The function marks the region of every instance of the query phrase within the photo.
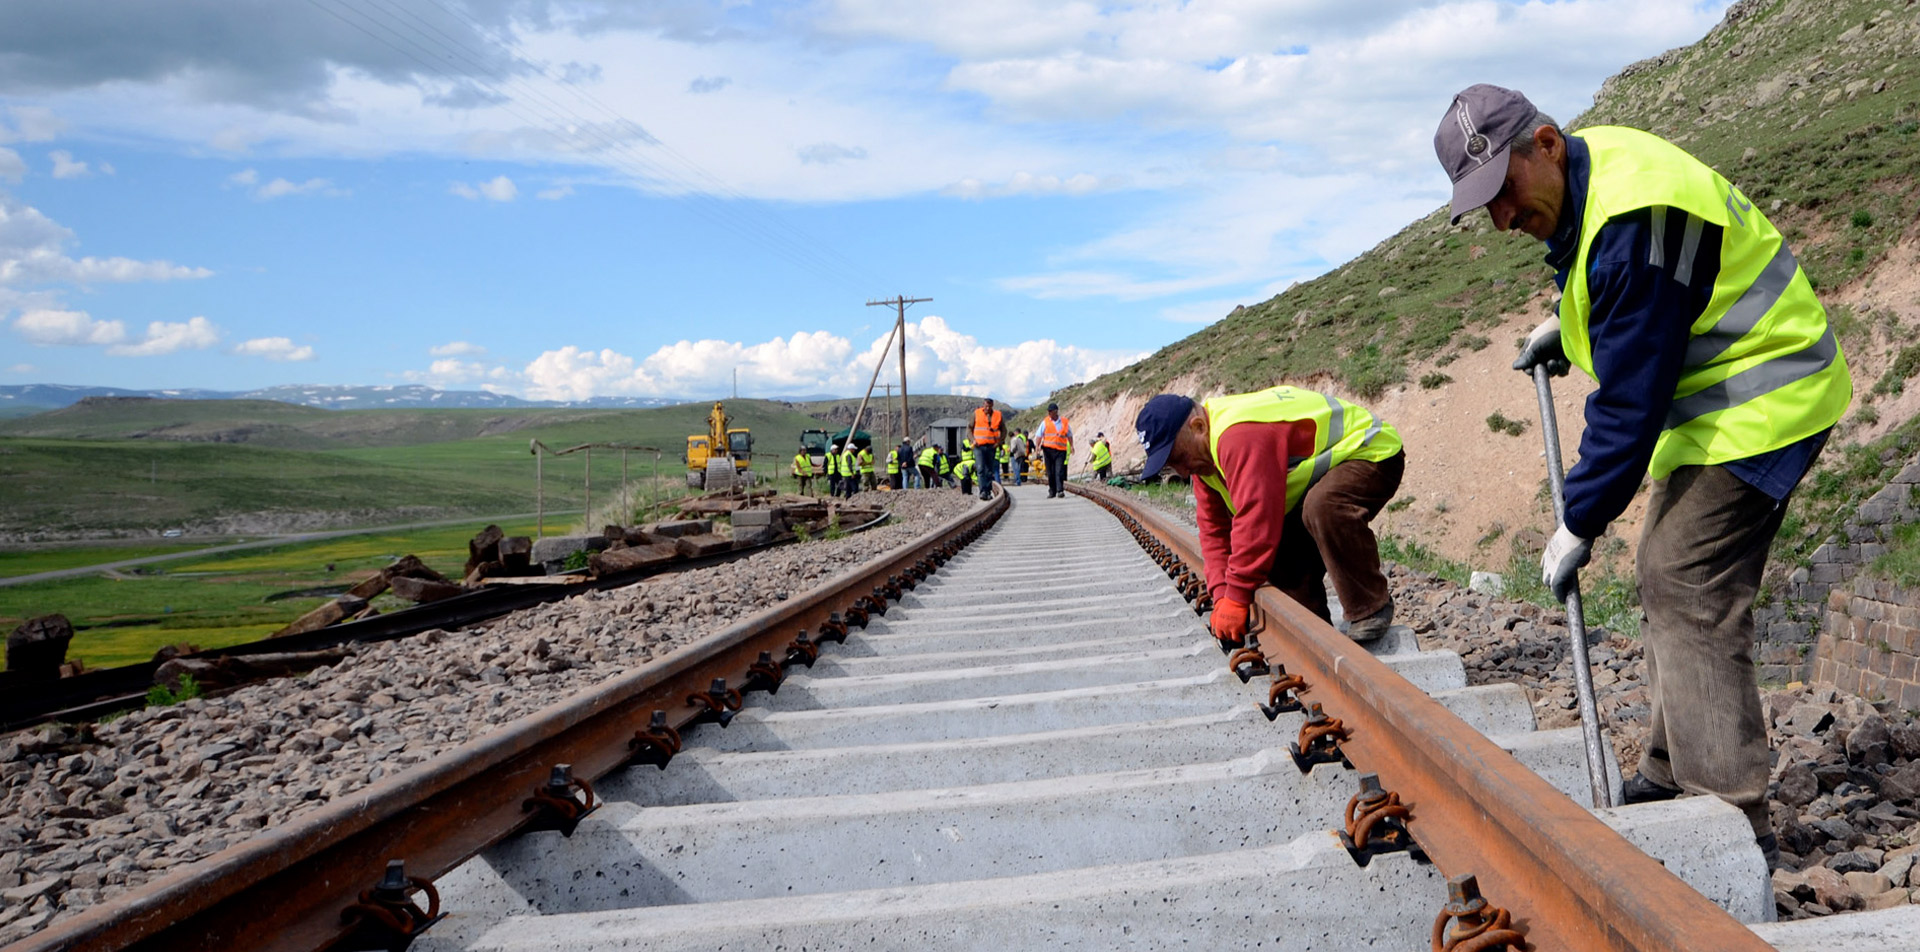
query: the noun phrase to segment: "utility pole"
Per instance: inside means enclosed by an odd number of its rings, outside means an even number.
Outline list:
[[[888,444],[891,448],[897,446],[898,441],[894,439],[893,422],[890,414],[888,414]],[[886,392],[886,401],[890,403],[893,386],[890,382],[889,384],[881,385]]]
[[[897,332],[899,340],[898,356],[901,381],[901,422],[903,439],[910,439],[910,422],[907,387],[905,309],[912,304],[930,302],[931,298],[916,298],[910,299],[898,295],[892,300],[869,300],[866,306],[894,306],[897,310]]]

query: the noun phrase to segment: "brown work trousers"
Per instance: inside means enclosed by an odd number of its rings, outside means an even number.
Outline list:
[[[1351,460],[1335,465],[1303,497],[1301,503],[1288,513],[1269,577],[1270,584],[1320,617],[1331,620],[1324,578],[1330,577],[1346,618],[1353,621],[1373,615],[1388,605],[1391,594],[1381,568],[1376,538],[1369,525],[1398,490],[1404,471],[1404,452],[1379,462]]]
[[[1743,810],[1758,836],[1771,832],[1765,797],[1769,778],[1769,748],[1753,663],[1754,625],[1751,612],[1772,541],[1780,526],[1786,506],[1719,466],[1684,466],[1654,484],[1637,556],[1636,573],[1641,599],[1645,677],[1651,702],[1650,732],[1638,769],[1647,779],[1670,788],[1716,796]]]

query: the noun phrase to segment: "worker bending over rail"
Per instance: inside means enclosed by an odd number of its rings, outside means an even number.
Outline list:
[[[1453,182],[1452,219],[1484,206],[1496,228],[1542,239],[1562,293],[1559,312],[1528,335],[1514,368],[1564,374],[1571,363],[1599,385],[1587,402],[1578,462],[1565,477],[1565,516],[1543,554],[1542,579],[1565,602],[1596,538],[1625,510],[1645,475],[1655,480],[1636,559],[1651,715],[1650,734],[1635,776],[1623,788],[1626,803],[1668,799],[1683,792],[1717,795],[1745,812],[1771,865],[1779,855],[1765,803],[1770,757],[1752,661],[1752,603],[1788,498],[1818,455],[1853,396],[1846,364],[1822,306],[1784,239],[1755,205],[1716,171],[1662,138],[1629,128],[1598,126],[1568,135],[1517,91],[1481,84],[1457,94],[1435,134],[1436,154]]]
[[[1348,622],[1347,636],[1360,643],[1378,639],[1391,625],[1395,607],[1381,568],[1376,539],[1368,524],[1397,492],[1404,470],[1402,443],[1395,429],[1363,408],[1328,394],[1282,386],[1252,393],[1216,397],[1199,404],[1184,396],[1164,394],[1153,397],[1137,416],[1136,431],[1146,457],[1143,478],[1155,476],[1163,466],[1192,479],[1204,570],[1214,606],[1211,623],[1213,636],[1231,648],[1244,643],[1253,591],[1268,582],[1321,618],[1331,620],[1323,576],[1330,576]]]
[[[1103,432],[1097,432],[1092,444],[1089,463],[1093,471],[1094,478],[1098,481],[1103,483],[1111,477],[1112,465],[1112,458],[1111,447]]]

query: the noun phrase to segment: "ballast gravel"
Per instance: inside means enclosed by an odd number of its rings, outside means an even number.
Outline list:
[[[357,648],[348,660],[304,675],[242,687],[225,695],[146,709],[92,727],[53,726],[0,738],[0,946],[301,815],[699,638],[909,542],[979,502],[953,489],[858,494],[853,503],[889,508],[890,523],[855,535],[785,546],[713,568],[661,577],[510,614],[465,631],[441,631]]]

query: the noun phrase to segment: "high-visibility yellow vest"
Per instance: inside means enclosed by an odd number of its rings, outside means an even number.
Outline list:
[[[1653,208],[1655,228],[1654,256],[1667,253],[1658,238],[1665,209],[1679,210],[1721,227],[1720,270],[1706,311],[1693,323],[1682,372],[1649,465],[1650,476],[1662,479],[1679,466],[1725,463],[1782,448],[1835,425],[1852,399],[1852,386],[1844,356],[1811,285],[1779,233],[1753,203],[1714,170],[1658,136],[1627,128],[1602,126],[1576,133],[1590,147],[1591,175],[1578,246],[1560,305],[1562,343],[1569,361],[1593,377],[1587,261],[1594,236],[1609,219],[1642,208]]]
[[[897,447],[888,453],[886,465],[886,472],[890,475],[897,475],[900,471],[900,453]]]
[[[959,478],[971,478],[975,471],[976,467],[976,461],[971,457],[964,457],[953,468],[953,475]]]
[[[1400,451],[1403,443],[1394,428],[1362,407],[1329,394],[1286,386],[1251,393],[1216,397],[1203,402],[1209,419],[1209,448],[1216,470],[1220,470],[1218,442],[1229,427],[1244,423],[1312,421],[1316,429],[1312,456],[1287,459],[1286,509],[1293,512],[1307,491],[1334,466],[1349,460],[1384,461]],[[1199,477],[1222,497],[1231,512],[1239,512],[1219,472]]]
[[[864,448],[859,451],[858,457],[859,469],[862,474],[871,474],[874,470],[874,459],[870,448]]]
[[[825,460],[825,475],[832,476],[836,476],[840,474],[837,460],[837,454],[830,450],[824,454]]]
[[[844,477],[855,476],[858,472],[858,464],[857,455],[854,450],[850,449],[842,452],[840,459],[840,474]]]
[[[812,476],[812,465],[810,457],[804,450],[795,455],[791,467],[791,474],[797,476]]]
[[[1102,439],[1095,442],[1092,449],[1092,467],[1096,470],[1110,466],[1112,462],[1110,446],[1106,440]]]
[[[919,453],[917,459],[917,466],[932,468],[935,464],[936,450],[931,445],[922,449]]]

